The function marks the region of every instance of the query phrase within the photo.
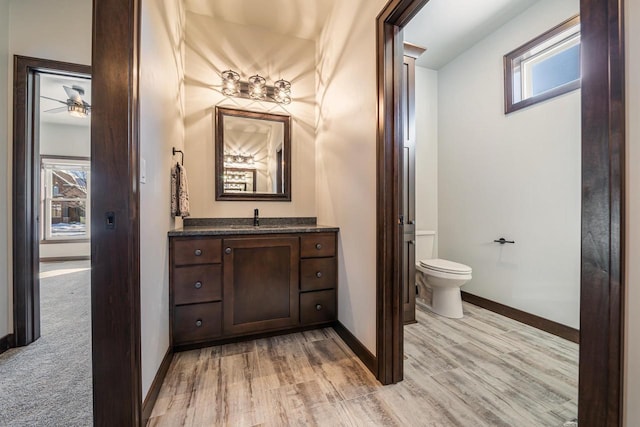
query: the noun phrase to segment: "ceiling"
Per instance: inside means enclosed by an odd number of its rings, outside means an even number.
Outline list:
[[[416,62],[421,66],[438,70],[454,58],[534,4],[539,0],[430,0],[422,10],[415,16],[404,30],[405,40],[428,49]],[[187,11],[216,18],[224,21],[257,27],[279,34],[312,40],[316,40],[331,13],[335,0],[185,0],[184,4]]]
[[[42,73],[40,76],[40,95],[66,102],[68,97],[62,85],[71,86],[75,85],[81,87],[86,91],[82,98],[91,105],[91,79],[77,78],[59,75]],[[55,112],[47,112],[47,110],[55,109],[59,107],[66,107],[62,103],[40,97],[40,118],[42,122],[68,125],[90,127],[90,116],[87,118],[79,118],[71,116],[67,111]]]
[[[224,21],[262,28],[278,34],[311,40],[317,39],[332,9],[335,0],[218,0],[214,1],[208,0],[184,0],[186,11],[217,18]]]
[[[481,40],[537,2],[539,0],[430,0],[404,29],[404,40],[428,49],[416,62],[417,65],[435,70],[439,69]]]
[[[430,0],[404,29],[405,40],[428,49],[417,61],[418,65],[433,69],[439,69],[463,52],[538,1],[533,0]],[[311,40],[317,39],[332,10],[335,0],[229,0],[184,0],[186,11],[213,17],[229,22],[257,27],[279,34]],[[62,86],[78,85],[85,90],[84,99],[91,104],[91,80],[58,75],[41,74],[41,95],[65,101],[67,96]],[[41,118],[42,122],[81,126],[90,126],[90,119],[76,118],[63,111],[58,113],[45,112],[64,105],[57,102],[41,98]]]

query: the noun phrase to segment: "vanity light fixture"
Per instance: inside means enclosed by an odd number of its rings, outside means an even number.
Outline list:
[[[243,166],[248,166],[250,167],[254,165],[254,157],[252,154],[236,153],[224,153],[224,167]]]
[[[272,87],[266,84],[266,79],[258,74],[249,77],[247,81],[241,81],[239,74],[232,70],[227,70],[221,73],[222,83],[222,93],[227,96],[233,96],[257,100],[275,102],[281,104],[286,105],[291,103],[291,84],[289,81],[282,79],[277,80]]]
[[[266,85],[266,79],[265,79],[257,74],[252,76],[248,79],[249,83],[249,96],[253,99],[260,100],[264,100],[267,94]]]
[[[223,83],[222,94],[229,96],[237,96],[240,92],[240,76],[236,71],[228,70],[221,73]]]
[[[291,103],[291,82],[281,79],[274,83],[274,98],[277,102],[285,105]]]

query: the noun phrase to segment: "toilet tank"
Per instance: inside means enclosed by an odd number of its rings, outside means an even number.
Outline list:
[[[436,235],[435,231],[429,230],[417,230],[416,233],[416,251],[415,256],[416,262],[419,262],[420,260],[433,258],[434,253],[435,235]]]

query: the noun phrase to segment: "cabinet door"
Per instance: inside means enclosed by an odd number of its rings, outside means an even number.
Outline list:
[[[236,334],[251,333],[297,325],[299,313],[298,291],[299,271],[299,237],[248,237],[242,238],[224,239],[223,246],[224,296],[223,294],[224,330],[225,334]]]

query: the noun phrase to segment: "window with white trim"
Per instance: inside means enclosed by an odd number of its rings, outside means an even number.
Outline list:
[[[505,70],[505,113],[509,113],[517,110],[560,95],[579,88],[581,76],[580,61],[580,24],[579,15],[566,21],[531,41],[504,56]]]
[[[78,240],[90,238],[90,161],[86,159],[74,158],[42,157],[41,161],[42,203],[42,219],[41,236],[42,240]]]

